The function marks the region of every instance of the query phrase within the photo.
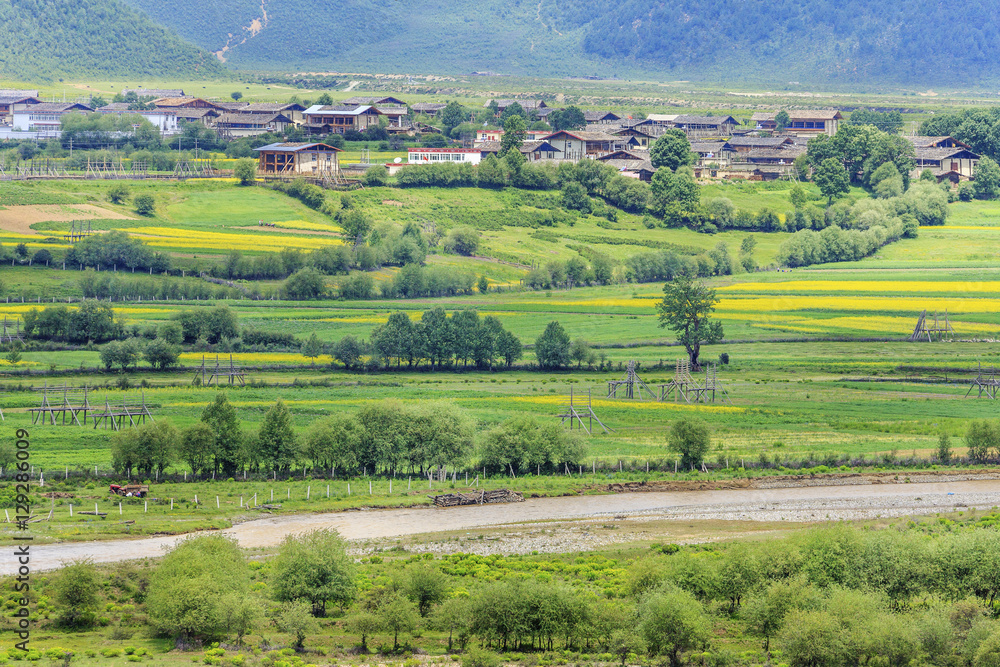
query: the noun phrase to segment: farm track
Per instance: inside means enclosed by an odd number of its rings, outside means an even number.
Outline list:
[[[858,520],[931,514],[971,508],[988,508],[1000,505],[1000,471],[976,471],[964,473],[911,473],[868,475],[805,476],[732,481],[697,490],[633,492],[531,499],[523,503],[434,509],[430,507],[276,516],[246,521],[221,532],[248,548],[276,547],[286,535],[326,528],[338,530],[346,539],[359,541],[480,528],[524,527],[543,522],[597,519],[652,521],[779,521],[809,523],[833,520]],[[33,570],[53,569],[70,560],[86,558],[103,563],[158,556],[185,537],[177,536],[35,546],[30,555]],[[11,574],[17,567],[14,558],[0,559],[0,574]],[[647,489],[678,488],[677,483],[646,485]],[[641,489],[619,485],[618,491],[633,491]]]

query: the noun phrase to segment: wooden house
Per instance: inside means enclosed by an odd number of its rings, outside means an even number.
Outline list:
[[[201,98],[191,97],[167,97],[153,100],[152,103],[156,108],[187,109],[213,109],[220,112],[225,112],[229,110],[224,107]]]
[[[546,103],[542,100],[522,99],[496,99],[497,109],[498,114],[502,114],[508,107],[516,103],[522,107],[526,112],[530,113],[547,107]],[[482,106],[489,107],[492,100]]]
[[[747,153],[755,149],[767,148],[776,149],[786,145],[791,145],[795,141],[790,137],[766,137],[744,136],[732,136],[726,142],[730,147],[734,153]]]
[[[303,112],[304,120],[304,126],[311,134],[343,134],[349,131],[356,131],[361,132],[373,125],[378,125],[378,117],[382,115],[378,109],[372,106],[314,105]]]
[[[649,150],[650,145],[655,141],[656,136],[648,126],[638,125],[633,125],[629,126],[612,126],[606,127],[603,131],[613,136],[633,139],[629,143],[643,150]],[[595,128],[601,126],[588,126],[588,130]]]
[[[838,110],[796,110],[787,112],[790,121],[783,133],[800,136],[815,136],[820,134],[835,135],[840,122],[843,118]],[[777,125],[775,119],[778,112],[754,113],[751,117],[751,125],[759,130],[776,131]]]
[[[247,105],[240,110],[241,113],[258,114],[281,114],[287,117],[295,124],[301,124],[303,121],[303,114],[305,107],[298,103],[255,103]]]
[[[599,132],[561,130],[544,137],[546,141],[561,152],[561,159],[576,161],[585,158],[595,158],[622,148],[627,143],[626,139]]]
[[[295,142],[273,143],[253,150],[259,153],[258,172],[263,175],[318,176],[325,174],[338,174],[340,170],[338,156],[341,149],[322,143]]]
[[[595,111],[585,111],[583,112],[585,120],[589,124],[599,124],[604,125],[617,123],[622,117],[614,112],[601,110]]]
[[[126,95],[133,92],[138,98],[177,98],[186,97],[183,89],[164,89],[142,88],[126,88],[121,90],[121,95]]]
[[[689,137],[727,137],[732,135],[735,128],[739,127],[741,123],[731,116],[710,116],[676,115],[668,125],[681,130]]]
[[[691,151],[697,154],[699,158],[699,164],[716,164],[720,166],[725,166],[732,158],[735,151],[728,141],[712,141],[708,142],[691,142]]]
[[[291,119],[280,113],[263,114],[243,113],[227,113],[221,115],[216,119],[215,126],[221,136],[232,138],[255,136],[267,133],[282,133],[293,124]]]
[[[397,106],[406,106],[405,102],[397,98],[389,96],[356,96],[345,99],[340,104],[350,106],[380,106],[384,105]]]
[[[379,112],[387,118],[390,126],[401,126],[403,121],[407,116],[409,112],[408,108],[404,104],[403,106],[395,105],[383,105],[379,104],[376,108]]]
[[[411,108],[415,114],[424,114],[430,117],[436,117],[444,110],[447,105],[443,103],[422,103],[411,104]]]
[[[217,109],[197,109],[177,108],[168,110],[175,114],[179,122],[197,122],[207,126],[212,126],[217,118],[222,114]]]
[[[0,124],[9,125],[13,125],[13,117],[12,113],[14,105],[35,105],[43,103],[37,96],[17,91],[0,91]]]

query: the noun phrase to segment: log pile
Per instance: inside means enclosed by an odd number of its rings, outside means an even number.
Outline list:
[[[521,493],[505,489],[467,493],[459,493],[431,496],[433,503],[438,507],[452,507],[457,506],[521,502],[525,500]]]

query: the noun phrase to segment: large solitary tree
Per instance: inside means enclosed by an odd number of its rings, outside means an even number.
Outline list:
[[[676,333],[678,342],[684,346],[689,356],[692,368],[697,369],[701,344],[712,344],[720,342],[724,335],[721,322],[711,321],[710,314],[718,301],[715,291],[685,274],[680,274],[671,282],[665,284],[663,300],[656,306],[659,313],[660,325]]]
[[[672,171],[676,170],[680,166],[694,164],[696,156],[691,150],[690,142],[682,130],[674,128],[665,131],[661,136],[654,141],[650,148],[650,157],[653,167],[666,167]]]

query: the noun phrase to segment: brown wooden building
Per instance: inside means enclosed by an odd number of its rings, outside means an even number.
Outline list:
[[[308,176],[306,175],[338,174],[340,170],[338,156],[341,149],[322,143],[296,142],[273,143],[256,149],[259,155],[258,173],[266,175]]]
[[[334,105],[314,105],[303,112],[305,122],[304,126],[311,134],[343,134],[351,130],[360,132],[366,130],[369,126],[378,125],[378,118],[383,114],[375,107],[363,105],[358,106]]]

